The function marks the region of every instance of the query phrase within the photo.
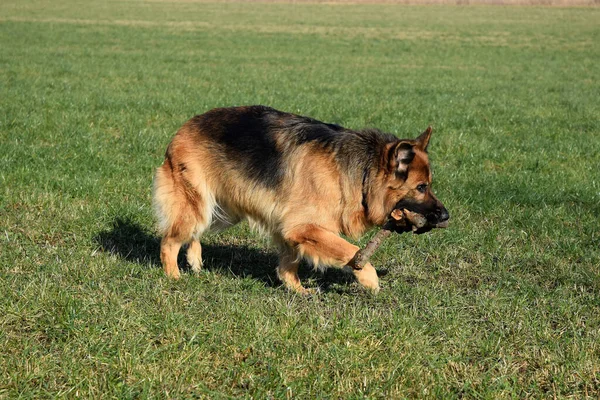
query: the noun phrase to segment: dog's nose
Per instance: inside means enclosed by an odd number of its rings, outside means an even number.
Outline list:
[[[449,214],[446,208],[444,207],[443,206],[439,214],[439,218],[440,222],[443,222],[449,220]]]

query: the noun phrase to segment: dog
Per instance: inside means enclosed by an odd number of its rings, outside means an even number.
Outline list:
[[[372,226],[382,226],[394,208],[403,208],[425,215],[429,224],[434,225],[449,220],[449,213],[431,190],[432,177],[427,151],[431,135],[430,127],[414,140],[402,139],[375,129],[354,130],[262,106],[247,106],[214,109],[190,119],[178,131],[168,146],[163,164],[155,171],[153,201],[161,236],[160,258],[166,275],[176,279],[180,277],[177,259],[181,245],[188,244],[186,258],[192,270],[199,273],[203,264],[200,240],[205,231],[229,227],[245,219],[271,236],[279,251],[278,277],[288,289],[303,294],[312,292],[303,287],[297,273],[300,260],[304,258],[317,267],[331,266],[342,268],[350,264],[359,248],[342,238],[340,234],[356,239]],[[375,292],[379,291],[379,279],[373,266],[369,263],[361,269],[354,269],[353,273],[361,285]]]

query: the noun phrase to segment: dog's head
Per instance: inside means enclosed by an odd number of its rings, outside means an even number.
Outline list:
[[[421,214],[426,217],[429,225],[434,226],[443,223],[449,219],[449,214],[445,207],[436,197],[431,189],[432,177],[427,151],[432,130],[430,126],[416,140],[401,140],[387,144],[382,157],[377,182],[379,187],[376,189],[379,197],[376,201],[382,206],[381,213],[377,213],[376,224],[382,225],[393,209],[406,209]]]

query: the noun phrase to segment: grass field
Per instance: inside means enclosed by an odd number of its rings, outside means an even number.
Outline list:
[[[218,398],[241,397],[266,398],[598,398],[600,391],[600,8],[470,7],[370,5],[203,3],[184,1],[75,1],[2,0],[0,12],[0,398]],[[333,269],[321,274],[304,265],[301,276],[308,287],[322,287],[322,295],[305,298],[284,291],[275,278],[276,255],[267,241],[243,226],[205,238],[205,271],[197,277],[187,272],[178,283],[163,278],[151,206],[151,180],[171,136],[186,119],[215,106],[263,104],[355,128],[374,126],[404,137],[413,137],[431,123],[435,130],[430,148],[436,193],[452,213],[451,228],[422,236],[395,236],[374,257],[384,287],[377,297],[363,292],[349,276]]]

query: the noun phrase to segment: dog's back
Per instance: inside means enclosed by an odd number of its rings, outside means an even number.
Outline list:
[[[358,133],[330,124],[260,106],[245,107],[216,109],[191,119],[181,128],[167,149],[164,164],[157,171],[155,181],[155,203],[161,233],[187,240],[210,227],[219,227],[236,222],[243,218],[249,218],[269,232],[282,230],[299,218],[304,222],[307,212],[314,221],[325,224],[336,232],[353,230],[339,221],[347,205],[340,206],[348,195],[355,197],[360,191],[363,166],[350,164],[360,164],[359,158],[364,159],[364,163],[370,162],[372,147],[354,148],[352,140]],[[348,152],[354,152],[354,157],[343,157]]]
[[[382,224],[398,200],[410,192],[403,184],[410,181],[406,172],[410,162],[413,180],[429,181],[430,177],[425,149],[430,131],[419,141],[401,141],[392,135],[373,130],[354,131],[335,125],[261,106],[243,107],[215,109],[191,119],[179,130],[166,151],[164,163],[156,172],[154,184],[154,203],[162,236],[161,255],[165,272],[172,277],[178,277],[177,254],[182,244],[190,243],[186,256],[193,270],[198,271],[202,265],[200,237],[207,229],[232,225],[245,218],[271,235],[280,252],[279,276],[290,288],[303,292],[296,273],[299,257],[307,258],[315,265],[345,266],[359,248],[338,237],[340,233],[356,238],[374,224]],[[376,275],[371,265],[368,279],[361,281],[365,286],[378,287]],[[433,204],[432,195],[421,200]]]

